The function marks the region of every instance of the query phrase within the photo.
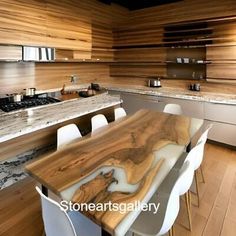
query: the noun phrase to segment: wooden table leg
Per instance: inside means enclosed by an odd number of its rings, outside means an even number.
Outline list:
[[[187,145],[186,150],[186,151],[188,154],[191,150],[191,142]]]
[[[42,186],[42,193],[46,196],[48,196],[48,190],[43,184]]]
[[[102,235],[100,236],[110,236],[112,235],[103,229],[102,230]]]

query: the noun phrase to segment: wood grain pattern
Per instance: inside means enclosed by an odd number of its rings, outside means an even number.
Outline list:
[[[35,87],[39,89],[45,90],[55,88],[62,88],[63,84],[71,85],[70,78],[72,74],[76,74],[79,78],[79,83],[90,83],[94,81],[99,82],[109,82],[109,74],[110,72],[108,64],[96,63],[68,63],[64,62],[58,63],[16,63],[13,62],[9,63],[0,63],[0,94],[3,94],[17,92],[21,92],[24,88],[31,87]]]
[[[1,27],[0,28],[1,36],[0,43],[20,45],[46,45],[46,1],[29,0],[25,0],[19,1],[14,0],[6,1],[1,1],[0,10],[1,13],[0,22]]]
[[[0,235],[3,236],[15,235],[22,236],[42,236],[44,230],[42,217],[41,212],[41,207],[40,198],[38,194],[35,190],[36,181],[29,177],[11,186],[0,191],[0,207],[1,211],[0,218]]]
[[[51,0],[47,0],[46,3],[46,45],[52,47],[74,49],[82,51],[86,51],[91,57],[92,38],[91,27],[91,18],[89,8],[85,5],[83,1],[79,1],[67,0],[61,1]]]
[[[27,172],[51,190],[60,196],[60,192],[79,182],[86,177],[105,166],[109,166],[115,169],[117,167],[124,169],[128,184],[139,184],[138,188],[134,193],[110,192],[107,190],[109,185],[117,179],[113,179],[113,170],[105,174],[101,174],[84,184],[77,190],[72,198],[73,202],[78,203],[90,202],[97,203],[106,203],[110,202],[117,203],[133,203],[138,200],[142,201],[149,190],[164,160],[161,160],[153,167],[154,156],[153,152],[170,143],[176,143],[180,145],[185,145],[189,142],[190,138],[189,134],[190,118],[162,113],[146,110],[141,110],[132,115],[127,117],[122,120],[110,124],[99,133],[95,134],[89,138],[85,138],[78,142],[73,143],[64,149],[56,152],[42,159],[29,164],[26,167]],[[124,212],[108,211],[102,212],[83,212],[87,215],[112,234],[115,228],[128,212]],[[60,157],[60,162],[57,161]]]
[[[152,76],[156,76],[158,75],[167,77],[166,65],[154,64],[149,64],[143,63],[141,62],[140,64],[136,63],[132,64],[114,64],[110,66],[110,75],[113,77],[118,77],[117,81],[118,79],[119,81],[119,77],[134,77],[130,79],[132,79],[140,77],[142,78],[143,77],[147,79],[147,77]]]
[[[182,145],[187,144],[189,140],[188,130],[190,122],[190,118],[179,116],[175,116],[157,112],[145,110],[140,111],[128,117],[121,122],[115,122],[109,125],[102,134],[102,139],[100,134],[94,135],[90,138],[84,140],[67,147],[71,150],[68,154],[67,149],[57,152],[38,162],[33,163],[27,166],[27,170],[33,175],[52,189],[57,193],[59,193],[100,167],[105,165],[112,166],[120,166],[126,170],[128,182],[134,184],[140,181],[140,176],[144,176],[150,168],[153,157],[151,153],[155,148],[158,145],[158,148],[169,143],[176,143]],[[61,160],[61,170],[58,174],[62,177],[60,179],[56,173],[58,172],[57,162],[59,155]],[[185,125],[179,130],[178,125]],[[45,172],[45,166],[47,162],[47,169]],[[83,165],[83,171],[79,168]],[[160,133],[155,131],[160,129]],[[161,146],[157,144],[161,141]],[[50,173],[54,173],[52,176]]]
[[[153,182],[155,177],[160,169],[162,164],[163,164],[164,160],[159,160],[155,167],[151,168],[148,173],[144,176],[140,182],[140,183],[139,187],[136,192],[127,194],[128,193],[117,192],[113,192],[111,193],[105,190],[105,191],[100,192],[94,200],[95,204],[98,203],[110,203],[108,202],[117,203],[123,203],[128,204],[133,203],[134,205],[136,200],[142,201],[146,194],[147,194],[150,187]],[[109,211],[102,212],[100,211],[90,212],[89,218],[95,219],[96,223],[97,222],[104,227],[105,230],[113,234],[114,234],[114,230],[117,226],[124,218],[124,217],[130,212],[126,210],[125,212]]]
[[[0,46],[0,60],[22,60],[22,47],[18,46]]]
[[[235,78],[236,80],[236,63],[232,64],[227,63],[224,63],[220,64],[216,64],[208,65],[207,68],[207,75],[209,79],[213,79],[218,80],[222,82],[225,80],[230,80],[235,83],[236,83]]]
[[[193,227],[192,232],[189,231],[183,226],[187,226],[187,220],[186,209],[182,203],[179,215],[174,227],[176,236],[193,236],[207,234],[217,236],[234,236],[236,228],[235,214],[236,210],[236,201],[235,203],[236,191],[235,187],[236,181],[236,176],[231,173],[236,172],[236,152],[230,149],[211,144],[206,144],[204,163],[203,162],[204,173],[206,177],[206,184],[200,183],[200,188],[201,204],[199,208],[194,206],[195,196],[192,195],[193,204],[192,205],[192,219]],[[7,209],[8,214],[7,218],[5,213],[0,215],[0,232],[2,236],[16,235],[19,236],[42,236],[43,223],[41,219],[41,212],[40,199],[36,200],[35,182],[28,178],[13,185],[9,188],[4,189],[0,193],[0,209]],[[26,206],[32,206],[33,202],[35,206],[29,210],[26,215]],[[216,218],[218,219],[217,224],[214,224]],[[35,225],[36,223],[38,227],[31,227]],[[23,213],[25,214],[19,214],[19,212]]]

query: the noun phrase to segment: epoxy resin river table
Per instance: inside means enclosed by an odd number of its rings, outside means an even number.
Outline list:
[[[134,114],[123,119],[112,123],[98,133],[72,143],[65,148],[26,166],[27,172],[48,189],[52,191],[63,199],[78,203],[106,203],[111,201],[113,203],[134,203],[135,201],[146,202],[146,197],[150,191],[155,191],[152,186],[155,186],[156,177],[161,170],[164,162],[169,161],[162,159],[156,160],[154,153],[167,145],[173,144],[182,148],[181,151],[190,141],[190,134],[191,118],[146,110],[140,110]],[[118,225],[124,221],[129,212],[123,214],[117,211],[106,211],[82,212],[111,234],[115,234],[115,230]],[[170,152],[170,156],[174,154]]]

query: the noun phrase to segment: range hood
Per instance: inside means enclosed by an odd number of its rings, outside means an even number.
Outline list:
[[[23,61],[42,61],[40,62],[54,61],[55,57],[55,48],[37,47],[27,46],[23,46]]]

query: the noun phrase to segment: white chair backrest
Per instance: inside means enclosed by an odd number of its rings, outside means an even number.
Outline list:
[[[189,161],[193,167],[194,169],[195,170],[199,168],[202,162],[204,154],[204,147],[205,143],[203,142],[201,142],[198,144],[194,147],[193,147],[186,158],[185,162],[186,161]]]
[[[120,107],[119,108],[115,108],[114,112],[115,118],[115,120],[119,120],[118,119],[126,116],[127,115],[125,110],[123,109],[125,108]]]
[[[178,188],[174,187],[177,185],[175,185],[172,190],[170,194],[169,199],[167,205],[166,211],[163,223],[160,230],[157,235],[161,235],[165,234],[170,230],[174,223],[178,215],[180,207],[179,199],[179,195]]]
[[[45,232],[47,236],[78,236],[75,231],[74,227],[69,217],[66,212],[60,209],[60,205],[58,203],[51,199],[45,196],[37,186],[36,189],[38,193],[39,193],[41,198],[42,212],[43,219]]]
[[[64,126],[58,129],[57,132],[57,148],[63,147],[62,146],[67,144],[78,138],[82,137],[82,136],[78,128],[75,124],[71,124]]]
[[[91,120],[92,129],[92,133],[96,130],[102,127],[107,125],[108,123],[107,119],[106,118],[103,114],[100,114],[93,116]]]
[[[180,196],[186,193],[190,188],[193,180],[194,174],[194,168],[192,164],[187,159],[187,162],[186,160],[180,170],[179,175],[177,182],[177,187],[179,190],[179,194]]]
[[[172,114],[177,115],[182,115],[183,113],[181,106],[177,104],[167,104],[164,109],[163,112]]]
[[[202,143],[200,142],[206,143],[209,131],[212,127],[213,126],[211,123],[203,133],[199,139],[197,143],[197,144]]]

